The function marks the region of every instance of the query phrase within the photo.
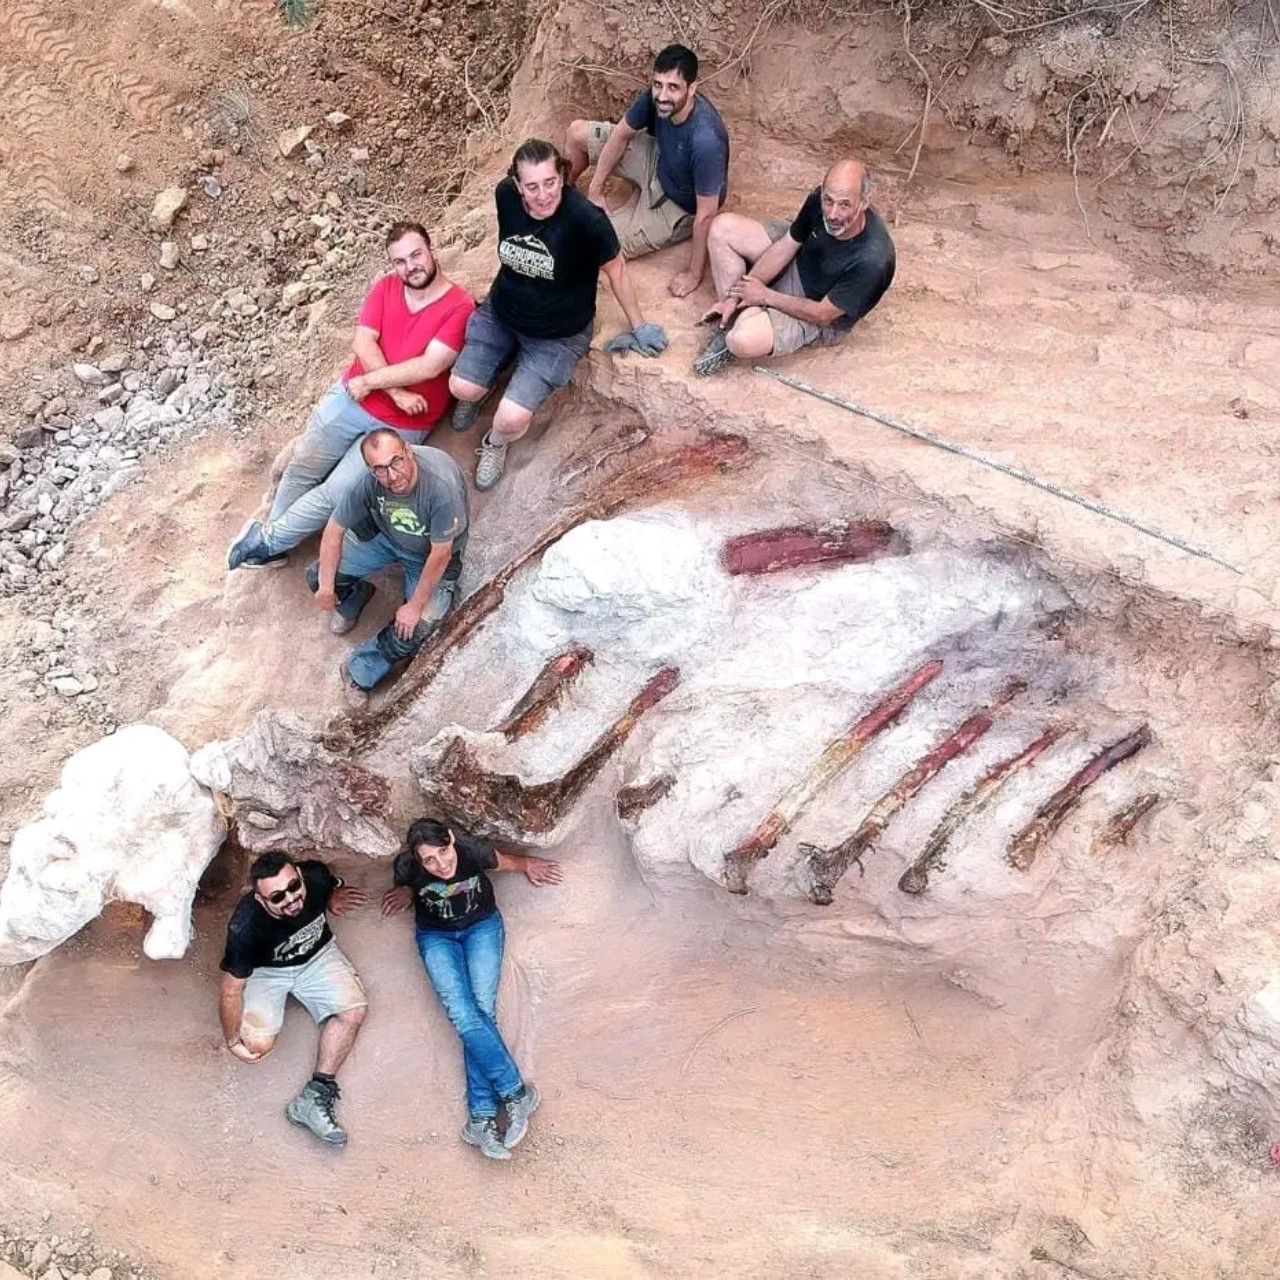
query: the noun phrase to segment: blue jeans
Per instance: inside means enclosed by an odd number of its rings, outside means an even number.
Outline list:
[[[387,675],[395,663],[413,655],[444,619],[452,605],[461,569],[465,535],[455,542],[452,558],[409,640],[402,640],[395,633],[393,624],[389,623],[374,636],[352,650],[347,660],[351,678],[360,688],[371,689]],[[336,579],[337,610],[344,618],[355,619],[373,594],[373,588],[365,579],[390,564],[399,563],[403,568],[405,600],[414,593],[424,567],[424,559],[407,552],[382,532],[365,542],[360,540],[349,529],[344,537]],[[313,593],[319,590],[319,563],[317,559],[307,569],[307,581]]]
[[[340,380],[333,385],[315,408],[306,431],[296,445],[290,461],[280,481],[262,533],[266,549],[271,555],[286,551],[323,528],[341,496],[365,473],[365,464],[357,445],[373,429],[389,426],[364,410],[347,392]],[[408,444],[420,444],[426,439],[426,432],[405,432],[393,427]]]
[[[519,1093],[523,1086],[521,1075],[496,1025],[496,1004],[504,945],[504,927],[501,915],[496,911],[460,932],[416,929],[415,937],[422,960],[432,984],[463,1045],[468,1107],[471,1118],[495,1118],[499,1103]]]

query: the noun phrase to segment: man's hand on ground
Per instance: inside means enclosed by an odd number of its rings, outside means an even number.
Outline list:
[[[352,886],[344,885],[333,891],[327,907],[328,912],[337,917],[341,917],[347,911],[361,907],[369,900],[364,891]]]
[[[738,306],[737,301],[731,297],[726,297],[712,306],[701,318],[702,323],[716,323],[719,327],[724,328],[732,317]]]
[[[749,276],[744,276],[728,288],[728,296],[742,306],[767,306],[771,291],[765,284]]]
[[[334,610],[337,606],[337,600],[336,591],[322,588],[315,593],[315,600],[317,605],[321,610],[328,611]]]
[[[383,896],[381,907],[381,914],[383,918],[387,918],[407,908],[412,900],[412,888],[407,885],[394,887]]]
[[[402,388],[390,388],[387,393],[401,411],[411,416],[425,413],[428,407],[426,399],[421,395]]]
[[[409,602],[405,602],[397,611],[393,620],[394,633],[401,641],[410,641],[421,619],[422,610]]]
[[[560,883],[562,876],[560,865],[557,861],[527,854],[525,858],[524,872],[529,881],[535,885],[543,885]]]
[[[238,1040],[226,1046],[229,1052],[234,1056],[240,1060],[247,1063],[252,1063],[257,1061],[264,1055],[252,1053],[242,1042]]]
[[[670,281],[668,287],[669,293],[676,297],[684,297],[691,293],[698,287],[700,280],[687,270],[675,275]]]

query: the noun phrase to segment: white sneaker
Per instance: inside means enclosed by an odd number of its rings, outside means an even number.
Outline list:
[[[475,475],[475,486],[478,491],[487,491],[496,485],[503,475],[508,445],[493,443],[491,432],[486,434],[477,453],[479,458]]]

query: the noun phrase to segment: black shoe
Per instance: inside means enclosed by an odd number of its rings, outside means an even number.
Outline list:
[[[475,402],[457,401],[455,405],[452,417],[452,426],[453,430],[460,433],[468,430],[472,427],[479,416],[484,400]]]
[[[272,553],[266,547],[261,522],[250,519],[229,547],[227,561],[229,571],[239,568],[277,568],[285,566],[288,559],[288,552]]]
[[[728,347],[726,331],[716,327],[703,351],[693,362],[693,371],[696,376],[704,377],[711,376],[733,362],[734,358]]]

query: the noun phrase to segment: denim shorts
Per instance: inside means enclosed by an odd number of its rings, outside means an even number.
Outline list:
[[[499,372],[515,352],[515,368],[503,397],[531,412],[537,410],[549,396],[569,382],[576,364],[588,350],[592,335],[592,324],[570,337],[552,339],[532,337],[513,331],[497,318],[486,298],[469,318],[463,347],[452,370],[460,380],[491,388]]]

